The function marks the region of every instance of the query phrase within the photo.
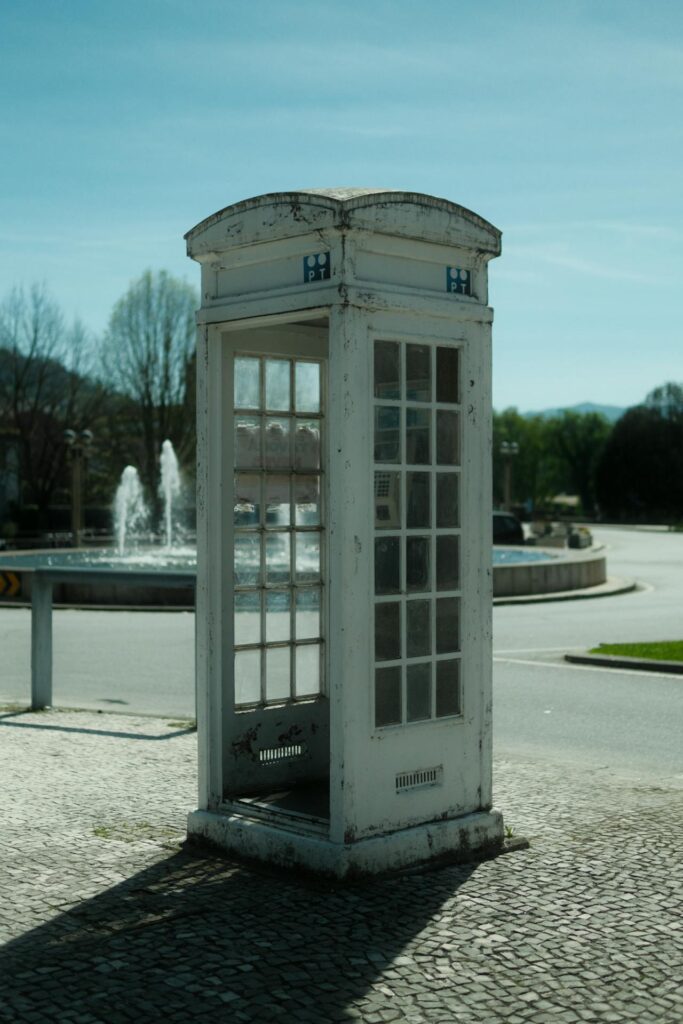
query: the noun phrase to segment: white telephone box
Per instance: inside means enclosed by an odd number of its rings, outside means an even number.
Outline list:
[[[502,817],[491,805],[491,532],[490,343],[492,312],[487,305],[487,262],[500,253],[500,232],[477,215],[446,200],[409,192],[340,189],[271,194],[240,202],[212,215],[187,234],[188,253],[203,267],[198,358],[198,504],[197,671],[200,758],[199,808],[188,816],[188,832],[240,854],[338,875],[384,871],[440,857],[494,850],[502,844]]]

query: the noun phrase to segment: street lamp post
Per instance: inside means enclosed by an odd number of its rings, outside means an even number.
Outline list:
[[[518,455],[519,451],[519,446],[516,442],[502,441],[500,447],[500,452],[503,457],[504,463],[504,509],[511,512],[512,500],[512,465],[514,457]]]
[[[84,518],[83,497],[85,464],[94,439],[91,431],[86,429],[79,432],[67,428],[64,432],[64,440],[67,446],[69,463],[71,468],[71,524],[72,546],[77,547],[81,545],[82,534],[84,527]]]

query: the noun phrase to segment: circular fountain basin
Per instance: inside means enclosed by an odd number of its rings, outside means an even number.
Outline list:
[[[495,546],[494,550],[493,567],[493,594],[495,599],[531,597],[537,595],[563,594],[600,585],[607,580],[606,558],[602,547],[577,550],[570,549],[508,548]]]
[[[46,573],[54,577],[53,599],[55,603],[107,606],[176,607],[194,608],[194,585],[196,573],[196,550],[190,546],[165,549],[160,547],[140,548],[130,554],[120,555],[112,549],[64,550],[6,553],[0,554],[0,568],[15,574],[21,581],[21,590],[13,596],[25,601],[30,599],[34,572]],[[516,598],[555,593],[564,593],[596,586],[606,581],[606,559],[601,547],[575,551],[552,549],[494,546],[493,551],[493,594],[495,599]]]

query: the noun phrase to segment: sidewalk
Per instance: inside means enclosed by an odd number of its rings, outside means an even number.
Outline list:
[[[203,1021],[234,1022],[460,1022],[625,1022],[678,1024],[682,1018],[681,856],[682,790],[673,786],[526,760],[496,764],[496,803],[515,832],[529,837],[532,848],[490,861],[343,887],[264,869],[252,870],[221,858],[182,850],[184,814],[195,805],[195,736],[183,722],[87,712],[0,712],[0,864],[0,1022],[96,1024]]]

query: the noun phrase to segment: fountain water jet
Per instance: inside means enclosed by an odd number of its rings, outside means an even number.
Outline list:
[[[143,530],[148,525],[149,513],[144,497],[142,486],[137,469],[133,465],[129,465],[124,468],[114,501],[114,525],[118,554],[123,556],[126,545],[126,540]]]
[[[162,443],[161,460],[161,476],[159,488],[160,495],[163,499],[164,507],[165,545],[168,550],[173,546],[173,504],[180,494],[181,482],[177,458],[171,441],[167,439]]]

